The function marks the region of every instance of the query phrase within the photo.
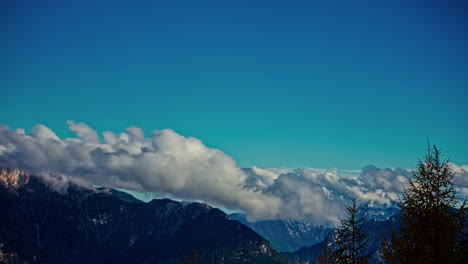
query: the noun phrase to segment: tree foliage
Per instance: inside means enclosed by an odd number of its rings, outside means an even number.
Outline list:
[[[319,263],[344,263],[348,264],[369,263],[370,256],[367,252],[368,240],[366,231],[363,229],[366,222],[366,216],[359,217],[359,212],[361,211],[362,207],[357,197],[350,197],[350,204],[345,207],[347,218],[340,218],[339,221],[340,225],[335,229],[335,238],[332,244],[325,243],[324,250],[320,256],[319,254]]]
[[[324,237],[324,239],[321,244],[320,250],[317,255],[317,262],[320,264],[327,264],[332,263],[332,245],[333,245],[329,238],[327,234],[325,234]]]
[[[409,179],[409,186],[404,190],[401,202],[400,226],[398,232],[392,232],[390,240],[384,240],[382,252],[385,260],[389,263],[410,263],[414,264],[421,263],[462,263],[467,251],[466,236],[466,218],[465,201],[458,210],[459,203],[454,185],[454,174],[447,160],[441,160],[442,154],[436,146],[429,145],[424,157],[418,161],[418,168],[413,171],[413,177]]]
[[[195,248],[192,248],[189,257],[182,257],[182,263],[185,264],[199,264],[200,262],[201,257],[198,255]]]

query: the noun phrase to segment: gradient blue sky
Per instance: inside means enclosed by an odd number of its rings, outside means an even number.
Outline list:
[[[118,132],[130,125],[140,126],[149,134],[155,129],[171,128],[183,135],[200,138],[208,146],[218,148],[235,158],[240,166],[285,167],[309,167],[357,169],[369,164],[385,167],[413,167],[425,149],[427,139],[443,148],[455,163],[468,163],[468,9],[465,1],[191,1],[0,1],[0,85],[1,89],[0,122],[15,128],[30,128],[39,122],[53,129],[61,137],[72,135],[66,127],[66,120],[83,121],[100,132],[107,130]]]

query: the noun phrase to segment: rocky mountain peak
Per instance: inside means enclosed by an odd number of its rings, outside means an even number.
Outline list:
[[[68,185],[66,191],[58,192],[49,186],[50,181],[44,181],[42,176],[30,175],[20,170],[0,169],[1,184],[9,188],[0,187],[0,263],[153,263],[170,264],[179,263],[181,257],[195,247],[203,263],[260,263],[283,264],[287,261],[274,249],[268,241],[240,222],[231,220],[221,210],[198,203],[183,203],[167,199],[155,200],[147,203],[137,200],[127,193],[104,187],[93,189],[75,185]]]
[[[10,189],[18,190],[20,187],[28,183],[29,179],[29,173],[26,172],[22,170],[9,168],[0,168],[0,184],[2,184],[5,188]]]

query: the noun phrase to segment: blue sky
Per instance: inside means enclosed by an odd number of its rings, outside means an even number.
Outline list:
[[[468,106],[468,10],[465,1],[227,1],[143,1],[137,4],[124,1],[1,1],[0,6],[0,85],[1,89],[0,122],[15,128],[30,128],[40,122],[64,137],[73,135],[67,128],[66,120],[83,121],[100,132],[108,130],[119,132],[131,124],[143,128],[148,135],[155,129],[171,128],[183,135],[197,137],[210,147],[218,148],[230,155],[242,166],[279,167],[305,167],[357,169],[369,164],[385,167],[413,167],[424,152],[427,139],[443,148],[455,163],[468,164]]]

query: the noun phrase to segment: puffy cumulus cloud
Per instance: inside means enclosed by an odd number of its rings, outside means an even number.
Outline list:
[[[162,196],[201,201],[231,209],[241,209],[258,218],[274,218],[280,215],[281,199],[246,186],[247,176],[231,157],[219,150],[207,147],[197,138],[182,136],[169,129],[154,132],[151,137],[145,137],[143,131],[137,127],[128,127],[124,133],[103,132],[103,140],[99,137],[97,132],[84,123],[68,122],[69,129],[76,133],[77,138],[60,139],[51,129],[39,124],[33,127],[30,134],[26,134],[24,130],[10,129],[4,125],[0,125],[0,166],[21,168],[42,176],[45,181],[62,192],[70,181],[152,193]],[[264,179],[271,179],[275,174],[257,168]]]
[[[454,182],[459,195],[466,197],[468,197],[468,165],[459,165],[452,163],[450,163],[450,167],[451,166],[454,173],[455,173]]]
[[[79,138],[84,142],[93,143],[99,143],[100,141],[99,137],[96,131],[95,131],[83,122],[77,123],[74,122],[69,120],[67,123],[69,127],[70,130],[76,133]]]
[[[449,163],[454,173],[455,173],[454,182],[457,186],[462,187],[468,187],[468,165],[458,165],[453,163]]]
[[[371,165],[364,167],[361,173],[361,179],[366,187],[370,189],[377,189],[381,190],[385,192],[402,192],[407,182],[407,178],[411,175],[411,171],[397,168],[398,169],[379,169],[374,166]]]
[[[322,223],[332,223],[343,211],[343,205],[349,196],[359,195],[361,199],[376,207],[393,204],[405,185],[411,171],[402,169],[379,169],[373,166],[368,166],[359,171],[306,168],[297,169],[279,168],[239,168],[234,160],[220,150],[207,147],[197,138],[182,136],[169,129],[155,131],[147,138],[141,129],[133,126],[126,128],[124,133],[103,132],[101,138],[96,131],[84,123],[67,122],[69,127],[78,137],[61,139],[50,129],[43,125],[35,125],[29,134],[22,129],[11,129],[4,125],[0,125],[0,166],[20,168],[41,176],[51,187],[63,192],[70,182],[82,185],[98,185],[148,193],[174,198],[199,201],[234,210],[240,210],[246,212],[251,220],[260,219],[307,219]],[[468,166],[452,164],[456,176],[455,181],[461,193],[468,192]]]
[[[273,181],[278,178],[280,174],[276,173],[273,171],[267,169],[263,169],[255,166],[252,166],[252,170],[255,174],[263,177],[268,180]]]
[[[336,221],[338,216],[342,213],[343,197],[335,197],[331,194],[330,190],[326,187],[310,180],[306,179],[303,175],[292,172],[279,176],[275,182],[268,188],[267,192],[275,197],[280,198],[282,202],[280,210],[285,218],[302,219],[304,218],[324,223]]]

